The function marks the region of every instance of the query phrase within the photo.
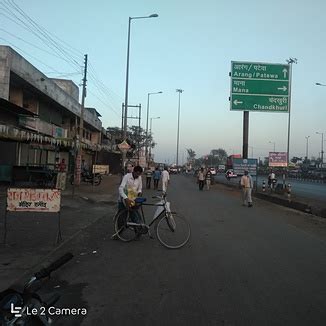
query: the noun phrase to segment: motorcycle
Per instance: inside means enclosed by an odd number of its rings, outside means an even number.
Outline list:
[[[98,173],[90,173],[82,172],[81,175],[81,182],[90,183],[96,186],[97,186],[101,183],[102,179],[102,176]],[[74,185],[74,173],[70,178],[70,184],[73,185]]]
[[[60,296],[59,294],[53,293],[47,300],[43,300],[37,292],[40,288],[44,280],[50,278],[52,272],[53,272],[72,259],[73,257],[72,253],[67,253],[61,257],[47,267],[40,270],[31,277],[29,281],[25,283],[23,290],[17,290],[13,288],[10,288],[0,293],[0,325],[8,326],[21,325],[43,325],[50,326],[55,321],[51,318],[53,314],[49,313],[52,309],[56,309],[52,306],[59,300]]]

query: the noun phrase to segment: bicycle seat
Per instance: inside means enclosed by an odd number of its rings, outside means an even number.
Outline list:
[[[135,203],[137,204],[141,204],[145,202],[146,200],[146,198],[142,197],[138,197],[135,199]]]

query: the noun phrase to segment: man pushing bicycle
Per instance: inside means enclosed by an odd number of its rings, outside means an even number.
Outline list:
[[[131,218],[134,223],[140,223],[141,219],[140,215],[137,208],[134,206],[136,205],[135,200],[137,197],[141,196],[142,192],[142,179],[141,177],[143,170],[141,166],[135,166],[132,172],[126,174],[123,178],[119,187],[118,211],[129,209],[131,212]]]

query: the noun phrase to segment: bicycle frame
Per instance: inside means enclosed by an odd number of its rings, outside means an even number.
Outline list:
[[[163,213],[167,212],[171,212],[170,207],[170,202],[167,202],[165,198],[166,197],[159,197],[161,199],[159,202],[155,203],[142,203],[141,208],[141,212],[142,218],[145,223],[145,224],[141,226],[147,226],[148,228],[157,220],[161,217]],[[142,205],[147,206],[157,206],[157,208],[154,214],[151,222],[147,225]]]

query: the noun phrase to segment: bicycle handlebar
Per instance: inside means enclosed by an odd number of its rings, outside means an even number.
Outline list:
[[[37,280],[50,276],[51,273],[59,268],[73,258],[73,254],[71,253],[67,253],[52,263],[47,267],[42,269],[34,275]]]

